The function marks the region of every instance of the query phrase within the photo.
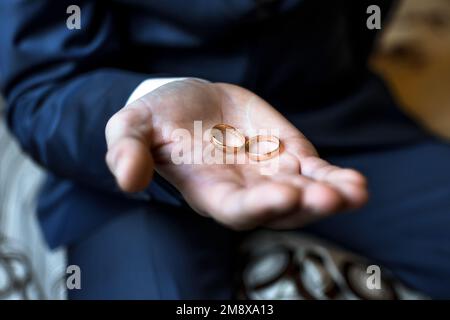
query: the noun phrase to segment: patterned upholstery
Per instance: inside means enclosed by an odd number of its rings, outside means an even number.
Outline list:
[[[61,299],[65,297],[63,276],[65,268],[65,254],[63,250],[50,252],[44,242],[38,226],[35,214],[35,202],[38,189],[44,177],[43,171],[21,152],[20,148],[7,129],[6,125],[1,116],[1,112],[4,103],[0,100],[0,299]]]
[[[398,300],[425,299],[425,297],[409,289],[394,279],[389,271],[382,267],[371,264],[370,261],[319,239],[296,232],[276,232],[264,231],[254,235],[245,242],[242,248],[244,257],[243,262],[241,287],[240,294],[241,298],[261,300],[269,299],[330,300]],[[374,266],[379,268],[379,287],[373,286]]]

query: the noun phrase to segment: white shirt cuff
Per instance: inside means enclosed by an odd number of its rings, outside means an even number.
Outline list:
[[[127,105],[137,100],[143,96],[160,87],[166,84],[174,81],[178,81],[188,79],[184,77],[180,77],[178,78],[160,78],[148,79],[140,83],[132,93],[128,99],[126,103],[126,105]]]

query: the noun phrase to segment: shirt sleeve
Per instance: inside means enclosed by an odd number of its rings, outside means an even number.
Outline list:
[[[147,79],[139,84],[140,85],[135,89],[134,90],[128,99],[126,103],[126,105],[127,105],[135,101],[154,90],[164,85],[174,81],[178,81],[183,80],[188,78],[180,77],[182,78],[157,78]]]

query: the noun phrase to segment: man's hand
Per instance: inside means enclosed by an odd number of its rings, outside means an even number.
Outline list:
[[[155,170],[178,189],[192,208],[202,215],[209,216],[234,229],[247,229],[262,225],[277,228],[296,228],[312,220],[346,209],[357,208],[367,201],[366,181],[362,175],[354,170],[338,168],[319,158],[313,146],[293,125],[266,102],[254,94],[238,86],[220,83],[209,83],[193,79],[170,82],[126,106],[112,117],[105,128],[108,150],[106,160],[121,189],[127,192],[137,192],[147,187]],[[201,121],[205,130],[219,123],[227,123],[245,132],[256,132],[260,129],[277,129],[283,148],[277,160],[279,165],[277,173],[272,175],[260,175],[260,164],[251,163],[241,164],[174,164],[170,156],[176,145],[172,133],[177,129],[187,129],[194,135],[194,121]],[[203,145],[210,142],[202,141]]]

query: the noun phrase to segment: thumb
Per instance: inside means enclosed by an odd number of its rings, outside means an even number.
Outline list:
[[[151,149],[152,119],[150,110],[138,100],[126,106],[110,118],[105,129],[105,134],[108,150],[106,156],[106,161],[109,168],[115,177],[118,184],[121,189],[126,192],[136,192],[141,191],[146,188],[152,179],[154,167],[154,162],[151,153]]]

